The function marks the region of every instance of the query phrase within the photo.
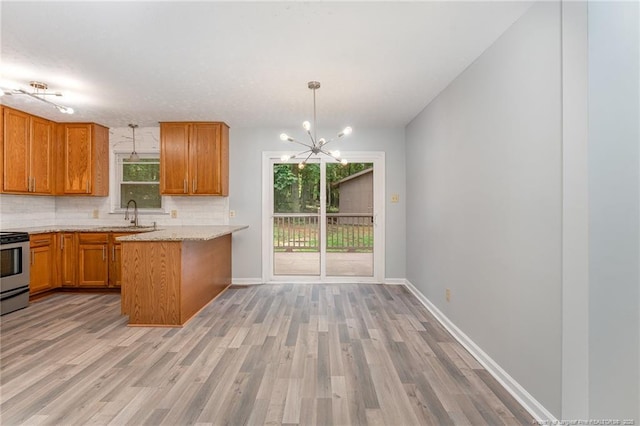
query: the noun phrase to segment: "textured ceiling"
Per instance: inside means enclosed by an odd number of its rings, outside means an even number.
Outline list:
[[[51,107],[24,96],[2,96],[2,103],[58,121],[92,121],[112,127],[126,127],[129,122],[152,127],[159,121],[200,120],[225,121],[233,127],[288,127],[312,116],[312,93],[306,86],[311,79],[323,83],[317,94],[318,126],[404,126],[528,9],[530,2],[256,2],[1,2],[1,74],[2,84],[18,84],[26,88],[30,80],[46,81],[51,89],[65,94],[52,100],[75,108],[74,116],[62,114]]]

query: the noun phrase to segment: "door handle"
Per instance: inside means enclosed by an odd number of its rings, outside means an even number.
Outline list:
[[[196,193],[197,187],[197,180],[195,179],[193,179],[192,184],[192,189],[193,193]]]
[[[106,246],[103,245],[102,248],[102,260],[105,261],[106,259]]]
[[[112,260],[114,263],[116,259],[115,256],[115,245],[112,245]]]
[[[188,191],[188,186],[187,179],[184,179],[183,184],[183,193],[185,193],[185,195]]]

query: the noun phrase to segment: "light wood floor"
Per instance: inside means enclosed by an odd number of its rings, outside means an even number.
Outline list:
[[[532,417],[452,338],[403,286],[345,284],[341,285],[268,285],[230,288],[183,328],[129,328],[120,313],[119,294],[59,294],[31,304],[29,308],[1,317],[1,369],[0,424],[113,425],[253,424],[430,425],[464,424],[469,425],[532,424]]]

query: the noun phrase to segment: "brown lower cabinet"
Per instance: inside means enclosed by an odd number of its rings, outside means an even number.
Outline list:
[[[60,275],[59,277],[59,281],[62,287],[75,287],[77,282],[76,278],[77,262],[77,248],[76,233],[63,233],[58,233],[59,249],[59,259],[58,257]]]
[[[108,287],[108,278],[109,268],[108,255],[109,233],[78,233],[78,274],[77,287]]]
[[[30,294],[34,295],[57,288],[91,288],[95,289],[114,288],[121,288],[121,268],[120,243],[116,241],[116,237],[134,234],[136,232],[102,232],[98,233],[88,232],[60,232],[58,233],[36,234],[30,236],[31,264]]]
[[[110,238],[110,249],[111,255],[109,265],[109,287],[121,288],[121,279],[122,275],[121,266],[122,262],[121,261],[121,243],[115,239],[121,236],[131,235],[131,233],[111,233]]]
[[[29,290],[30,294],[35,294],[55,288],[55,255],[54,248],[55,234],[50,233],[46,234],[38,234],[30,237],[30,281]]]

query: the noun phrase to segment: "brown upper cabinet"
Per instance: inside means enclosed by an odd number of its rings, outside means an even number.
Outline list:
[[[7,108],[3,108],[2,151],[2,193],[29,193],[50,195],[54,194],[54,167],[55,123],[20,111]]]
[[[223,122],[161,122],[160,127],[161,150],[160,155],[161,172],[160,177],[160,192],[165,195],[207,195],[228,196],[228,143],[229,127]]]
[[[67,195],[85,195],[108,196],[109,179],[108,128],[92,123],[56,123],[12,108],[2,107],[0,135],[0,192],[18,194]]]
[[[58,177],[58,195],[84,195],[107,196],[109,184],[108,175],[109,171],[108,138],[108,128],[92,123],[65,123],[61,125],[62,139],[61,148],[59,152],[61,164]]]

